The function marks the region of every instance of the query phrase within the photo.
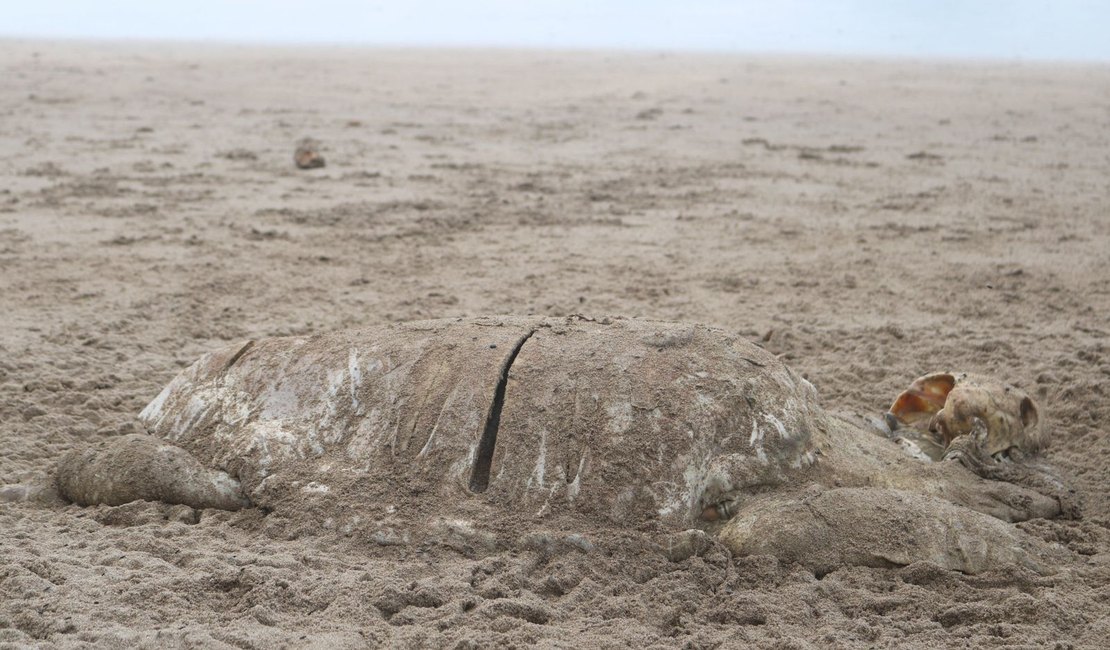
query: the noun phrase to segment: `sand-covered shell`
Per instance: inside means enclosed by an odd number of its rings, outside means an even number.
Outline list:
[[[769,353],[738,336],[704,326],[625,319],[598,322],[580,318],[505,317],[428,321],[323,334],[243,342],[205,356],[177,376],[140,416],[154,434],[190,451],[205,466],[228,471],[255,505],[363,509],[371,516],[400,509],[465,517],[469,508],[493,508],[540,517],[565,512],[586,513],[622,523],[656,519],[689,526],[704,510],[746,487],[781,483],[789,471],[816,463],[825,418],[813,387]]]

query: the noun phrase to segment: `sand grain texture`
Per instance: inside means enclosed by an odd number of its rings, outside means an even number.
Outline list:
[[[370,540],[337,529],[272,520],[259,511],[224,512],[142,502],[85,508],[3,492],[0,514],[0,644],[56,646],[356,647],[390,645],[461,648],[497,645],[688,647],[1104,647],[1110,636],[1110,440],[1104,433],[1110,413],[1110,218],[1110,68],[1077,66],[847,61],[601,53],[442,52],[24,43],[0,43],[0,485],[25,483],[47,475],[63,452],[110,437],[142,432],[135,416],[183,366],[234,341],[417,319],[498,313],[620,315],[707,323],[758,340],[815,384],[827,409],[879,414],[913,377],[944,367],[996,375],[1021,387],[1041,403],[1051,445],[1047,458],[1073,476],[1086,501],[1083,521],[1028,521],[1018,527],[1062,548],[1065,558],[1050,576],[1021,568],[969,577],[922,562],[902,568],[845,568],[820,576],[762,555],[734,559],[712,542],[671,557],[650,529],[586,530],[578,537],[544,536],[542,519],[509,549],[443,521],[441,544],[413,545],[398,530]],[[327,167],[298,171],[289,152],[306,135],[323,143]]]

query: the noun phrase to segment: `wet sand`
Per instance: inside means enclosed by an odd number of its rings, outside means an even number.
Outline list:
[[[1065,548],[1067,559],[1049,576],[1020,568],[970,577],[922,563],[894,569],[845,568],[820,577],[765,555],[734,559],[721,549],[673,563],[641,531],[584,530],[593,548],[524,546],[479,553],[442,546],[382,546],[335,531],[271,527],[259,512],[222,513],[140,502],[117,507],[0,502],[0,645],[185,647],[544,646],[729,647],[1103,647],[1110,636],[1110,403],[1110,184],[1110,67],[599,53],[256,48],[0,41],[0,384],[0,485],[41,481],[70,448],[140,430],[134,416],[182,366],[229,341],[416,319],[484,314],[619,315],[708,323],[759,340],[815,384],[828,410],[878,414],[912,378],[934,369],[991,373],[1019,385],[1040,400],[1053,442],[1047,458],[1071,476],[1086,502],[1082,521],[1031,521],[1017,526]],[[291,155],[303,136],[320,140],[327,167],[298,171]]]

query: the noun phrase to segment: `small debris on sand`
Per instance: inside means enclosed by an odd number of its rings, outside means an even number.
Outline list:
[[[304,138],[298,142],[294,155],[294,161],[296,166],[300,169],[308,169],[321,168],[325,166],[325,158],[319,153],[320,145],[319,141],[309,138]]]

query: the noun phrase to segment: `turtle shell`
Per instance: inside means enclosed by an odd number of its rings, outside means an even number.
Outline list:
[[[815,463],[826,422],[814,388],[770,353],[734,334],[703,326],[630,319],[501,317],[426,321],[321,334],[243,342],[204,356],[177,376],[140,414],[150,432],[190,451],[201,463],[237,477],[250,501],[265,508],[313,508],[377,518],[396,512],[465,516],[468,511],[498,509],[539,517],[586,514],[622,523],[662,520],[675,525],[690,525],[705,508],[745,489],[784,482],[787,472]]]

